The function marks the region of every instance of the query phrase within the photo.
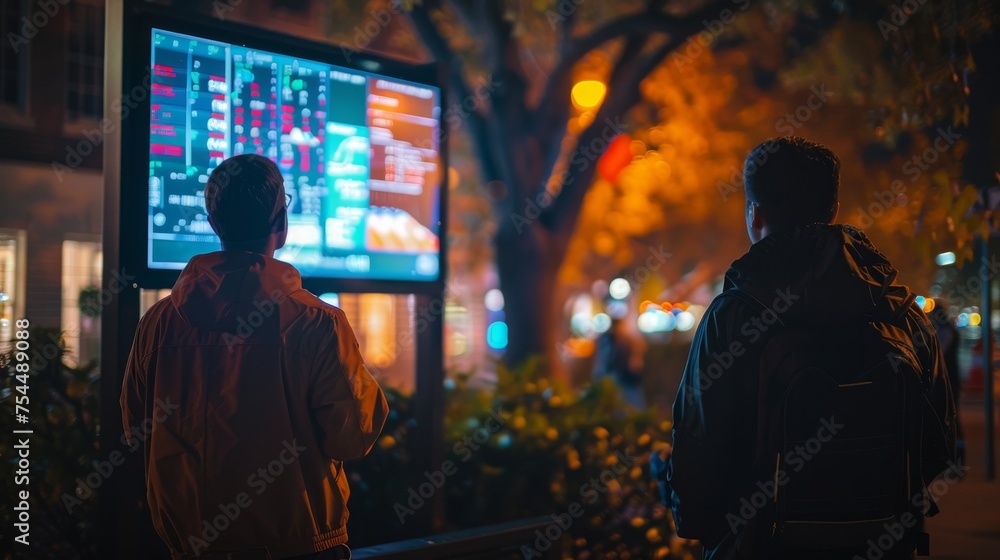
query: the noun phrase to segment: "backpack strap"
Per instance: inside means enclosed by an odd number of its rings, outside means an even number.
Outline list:
[[[729,295],[742,301],[758,312],[769,311],[774,315],[778,324],[783,327],[787,326],[781,321],[780,314],[776,312],[751,294],[735,287],[723,292],[723,295]]]
[[[757,366],[758,371],[757,392],[757,400],[756,445],[754,455],[754,467],[761,467],[763,460],[762,454],[766,447],[767,431],[767,407],[762,398],[764,381],[763,374],[760,370],[760,363],[758,359]],[[722,293],[732,296],[750,306],[754,313],[761,314],[769,311],[776,319],[777,324],[784,329],[788,327],[781,320],[780,315],[751,294],[734,287]],[[766,345],[766,341],[761,343],[761,349]],[[767,337],[774,336],[771,332]]]
[[[914,293],[910,292],[902,305],[888,314],[884,322],[895,325],[904,317],[917,297]],[[892,269],[884,278],[881,289],[878,295],[878,301],[884,300],[898,275],[898,270]]]

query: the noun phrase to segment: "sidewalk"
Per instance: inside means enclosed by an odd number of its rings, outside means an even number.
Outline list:
[[[961,407],[963,427],[965,431],[967,463],[970,468],[963,481],[951,487],[937,500],[942,513],[927,520],[927,530],[931,536],[931,557],[935,560],[994,560],[1000,558],[1000,469],[997,473],[998,477],[992,482],[985,482],[984,433],[984,413],[981,397],[975,400],[963,399]]]

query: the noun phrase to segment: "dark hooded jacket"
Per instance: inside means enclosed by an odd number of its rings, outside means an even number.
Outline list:
[[[180,275],[169,297],[158,302],[142,317],[127,366],[121,399],[126,437],[144,446],[148,498],[154,526],[176,558],[208,551],[266,549],[274,559],[321,551],[345,543],[349,487],[341,462],[366,455],[381,431],[389,409],[382,390],[364,365],[355,336],[343,312],[302,289],[300,274],[286,263],[252,252],[225,251],[195,256]]]
[[[693,340],[683,379],[673,407],[673,450],[669,461],[658,475],[665,484],[665,499],[672,504],[678,535],[701,540],[706,549],[706,559],[736,559],[740,539],[753,538],[753,524],[733,530],[726,520],[727,513],[737,513],[740,497],[749,494],[759,476],[754,467],[757,436],[757,391],[761,350],[780,322],[743,297],[735,297],[733,289],[740,290],[778,313],[782,328],[833,327],[858,323],[865,317],[895,314],[901,318],[896,323],[911,335],[939,423],[929,436],[924,451],[935,458],[933,473],[939,473],[953,455],[955,414],[952,397],[934,332],[922,310],[913,304],[909,288],[895,282],[896,271],[860,230],[849,226],[818,224],[775,232],[756,244],[726,272],[724,291],[708,308]],[[739,550],[754,548],[740,545]]]

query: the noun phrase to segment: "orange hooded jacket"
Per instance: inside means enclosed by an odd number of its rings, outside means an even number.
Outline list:
[[[366,456],[379,434],[389,411],[382,389],[365,367],[355,336],[342,310],[326,304],[302,288],[300,275],[290,264],[250,252],[224,251],[195,256],[182,272],[169,298],[157,302],[141,319],[125,373],[121,402],[126,436],[143,440],[149,504],[156,529],[176,559],[201,553],[265,548],[273,559],[321,551],[345,543],[349,489],[341,462]]]

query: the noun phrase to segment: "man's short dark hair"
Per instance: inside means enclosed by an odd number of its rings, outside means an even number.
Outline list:
[[[205,189],[205,203],[206,209],[214,224],[214,229],[224,244],[245,249],[257,249],[265,245],[279,215],[284,208],[284,194],[283,177],[275,164],[264,156],[245,154],[228,158],[211,173]]]
[[[747,204],[756,203],[767,222],[774,227],[796,226],[832,222],[838,200],[840,163],[838,158],[828,147],[797,137],[780,137],[765,141],[753,149],[746,159],[744,167],[744,180]]]

